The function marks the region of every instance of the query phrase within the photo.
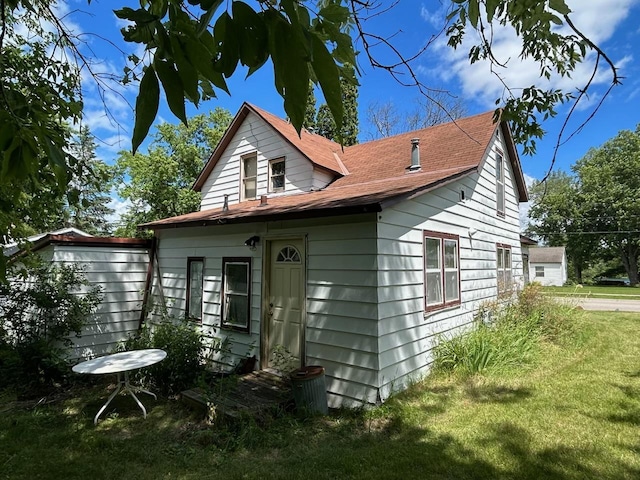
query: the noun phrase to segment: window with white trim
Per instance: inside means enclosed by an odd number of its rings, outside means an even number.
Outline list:
[[[544,278],[545,274],[544,270],[544,266],[535,266],[535,277]]]
[[[459,236],[429,231],[424,231],[424,268],[425,296],[425,310],[430,311],[449,306],[460,304],[460,281],[459,248]]]
[[[194,320],[202,321],[203,291],[204,258],[200,257],[189,257],[187,260],[187,278],[186,305],[185,318]]]
[[[497,244],[497,283],[498,295],[510,291],[512,286],[512,267],[511,246],[502,244]]]
[[[241,158],[241,200],[246,200],[255,199],[257,196],[257,153],[251,154]]]
[[[496,195],[497,203],[496,208],[499,215],[505,215],[505,178],[504,157],[501,151],[496,151]]]
[[[280,192],[285,190],[285,158],[278,158],[269,161],[269,192]]]
[[[251,257],[243,257],[241,258],[223,258],[222,263],[223,278],[222,283],[222,327],[248,332],[250,329],[250,318],[251,310],[250,306],[251,292]]]

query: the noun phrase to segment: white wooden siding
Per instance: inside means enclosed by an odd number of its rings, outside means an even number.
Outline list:
[[[177,317],[184,316],[186,272],[186,260],[188,256],[205,256],[204,287],[203,330],[208,337],[230,338],[235,352],[228,359],[228,364],[233,364],[246,354],[260,356],[260,335],[263,256],[265,241],[270,238],[306,238],[307,259],[305,355],[307,365],[321,365],[325,367],[329,404],[335,406],[377,402],[377,373],[378,369],[377,332],[378,327],[376,261],[376,237],[374,215],[340,217],[331,219],[192,228],[161,231],[158,254],[162,288],[169,312]],[[220,329],[220,297],[222,256],[252,257],[251,334]],[[252,235],[259,235],[261,240],[256,250],[252,252],[243,242]],[[159,285],[156,278],[154,299],[159,302]]]
[[[102,288],[103,298],[96,312],[89,320],[79,338],[70,337],[73,342],[72,358],[87,358],[101,355],[111,352],[119,342],[127,339],[130,334],[134,334],[138,328],[148,266],[149,257],[147,249],[138,247],[130,248],[120,246],[64,245],[51,245],[42,250],[42,256],[55,263],[75,264],[84,269],[85,276],[91,285],[98,285]]]
[[[312,164],[297,150],[276,133],[274,129],[251,111],[235,134],[202,187],[201,211],[223,206],[225,193],[229,195],[229,204],[238,203],[240,198],[241,157],[257,151],[257,196],[263,195],[276,196],[302,192],[324,188],[333,178],[329,173],[313,168]],[[268,193],[268,160],[285,157],[285,192]]]
[[[536,263],[530,262],[530,280],[533,282],[537,282],[546,286],[562,286],[567,282],[566,264],[562,263]],[[536,268],[541,266],[544,268],[544,277],[536,277]]]
[[[425,375],[432,361],[431,350],[440,336],[450,336],[472,326],[473,316],[483,302],[497,299],[497,276],[496,243],[511,245],[513,279],[518,286],[522,285],[522,260],[520,248],[517,191],[508,159],[505,170],[506,203],[504,217],[498,216],[496,210],[495,150],[499,147],[506,159],[508,154],[500,135],[488,152],[479,172],[461,179],[434,191],[397,204],[381,212],[378,222],[378,261],[379,337],[378,342],[380,399],[385,400],[393,390],[404,388],[408,383]],[[424,314],[423,229],[460,235],[460,265],[461,305]],[[466,200],[460,201],[460,190],[465,190]],[[472,236],[468,235],[471,228],[475,230]]]

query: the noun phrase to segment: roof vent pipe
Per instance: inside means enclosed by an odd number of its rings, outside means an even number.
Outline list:
[[[419,171],[421,168],[420,160],[419,143],[420,142],[419,138],[414,138],[410,140],[412,145],[411,158],[411,164],[409,168],[409,172]]]
[[[224,196],[224,202],[222,207],[222,211],[224,212],[226,212],[229,210],[228,199],[229,196],[230,195],[226,194]]]

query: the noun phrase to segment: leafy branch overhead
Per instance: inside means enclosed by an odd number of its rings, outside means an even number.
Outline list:
[[[345,63],[355,64],[355,53],[351,37],[346,33],[351,19],[351,11],[340,1],[327,1],[313,12],[301,2],[292,0],[260,1],[256,10],[242,1],[224,2],[220,0],[190,0],[189,8],[181,2],[166,0],[152,0],[139,9],[123,8],[115,12],[118,17],[133,23],[122,31],[125,40],[145,45],[151,58],[143,73],[136,105],[136,118],[132,142],[134,153],[146,136],[157,114],[161,85],[165,92],[169,109],[186,124],[185,99],[197,105],[202,101],[216,96],[217,89],[229,93],[226,80],[233,75],[239,65],[247,67],[249,76],[262,67],[270,59],[273,65],[276,91],[283,97],[285,111],[298,131],[302,128],[310,79],[319,86],[339,130],[342,124],[343,112],[340,79],[349,75],[352,83],[357,84],[352,69],[342,68]],[[230,5],[226,11],[218,11],[223,4]],[[133,75],[132,70],[127,70],[127,76]]]

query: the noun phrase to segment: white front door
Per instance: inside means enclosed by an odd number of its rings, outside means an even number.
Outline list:
[[[305,296],[304,290],[305,272],[303,242],[302,238],[293,240],[274,240],[270,242],[270,258],[267,276],[268,280],[265,331],[265,344],[263,366],[270,367],[282,367],[282,365],[274,365],[273,351],[290,356],[294,367],[302,366],[304,353],[303,347],[304,337],[303,317]]]

